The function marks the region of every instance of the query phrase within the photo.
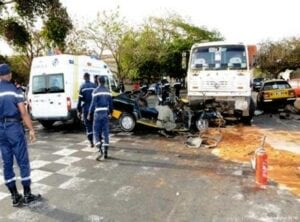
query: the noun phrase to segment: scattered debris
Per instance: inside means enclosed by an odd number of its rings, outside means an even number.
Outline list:
[[[265,111],[259,110],[255,110],[254,115],[257,116],[262,115],[264,112]]]
[[[188,138],[185,144],[188,148],[200,148],[201,145],[203,140],[198,136],[196,137],[188,137]]]
[[[216,130],[207,130],[199,135],[200,136],[189,136],[185,144],[188,148],[216,148],[222,139],[222,134],[220,128],[218,128],[216,132]]]

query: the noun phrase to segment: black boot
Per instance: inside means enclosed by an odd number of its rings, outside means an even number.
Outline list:
[[[107,159],[108,157],[108,146],[104,146],[104,159]]]
[[[101,142],[100,144],[96,145],[99,150],[99,155],[96,159],[97,161],[101,161],[103,157],[102,144]]]
[[[90,147],[93,148],[94,146],[94,144],[91,140],[90,142]]]
[[[23,201],[23,197],[22,195],[18,193],[17,188],[15,185],[13,186],[8,188],[11,193],[12,203],[13,207],[17,207],[21,205]]]
[[[40,194],[35,195],[31,193],[31,191],[30,186],[24,186],[24,200],[23,204],[26,205],[27,205],[32,202],[34,201],[38,201],[42,199],[40,198],[42,198]]]

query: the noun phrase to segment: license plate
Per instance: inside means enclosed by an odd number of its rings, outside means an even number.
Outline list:
[[[119,119],[122,113],[122,112],[114,109],[112,113],[112,117],[117,118],[115,119]]]
[[[288,97],[288,92],[286,91],[279,91],[275,92],[276,91],[272,92],[272,94],[271,98],[283,98]]]

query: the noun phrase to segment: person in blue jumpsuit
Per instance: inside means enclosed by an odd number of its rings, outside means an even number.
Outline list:
[[[99,78],[100,85],[93,92],[92,98],[92,102],[89,111],[88,117],[90,120],[93,113],[94,113],[93,123],[93,127],[94,143],[99,149],[100,154],[97,158],[98,161],[108,158],[109,138],[109,117],[112,112],[112,98],[111,94],[108,89],[104,86],[105,84],[105,80],[104,76]],[[102,138],[105,138],[103,143]]]
[[[29,129],[29,138],[30,142],[35,142],[35,134],[30,117],[26,111],[24,104],[24,97],[11,81],[12,76],[10,68],[7,64],[1,64],[0,67],[0,148],[2,153],[4,177],[5,183],[11,194],[13,207],[19,206],[22,204],[27,205],[32,201],[41,199],[41,195],[32,195],[30,187],[31,183],[30,172],[30,166],[27,147],[27,143],[22,120]],[[20,169],[21,180],[24,190],[24,197],[20,194],[18,192],[16,185],[16,179],[13,167],[14,161],[14,156]]]
[[[85,82],[81,85],[79,93],[79,96],[77,108],[78,117],[81,118],[81,117],[83,113],[83,119],[86,130],[86,134],[88,139],[90,142],[91,147],[94,147],[93,138],[93,122],[87,119],[88,114],[90,105],[92,100],[92,94],[93,90],[97,87],[95,83],[90,82],[90,74],[85,72],[84,77]]]

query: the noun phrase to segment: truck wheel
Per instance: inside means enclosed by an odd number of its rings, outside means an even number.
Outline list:
[[[126,132],[130,132],[134,130],[136,124],[136,120],[135,119],[131,114],[127,113],[123,113],[120,118],[119,120],[119,124],[122,130]]]
[[[242,117],[242,120],[243,124],[250,126],[252,125],[252,120],[254,116],[255,108],[255,104],[253,100],[253,99],[250,100],[249,111],[249,116],[246,116]]]
[[[44,128],[48,129],[52,127],[55,121],[49,120],[45,120],[43,121],[39,121]]]

